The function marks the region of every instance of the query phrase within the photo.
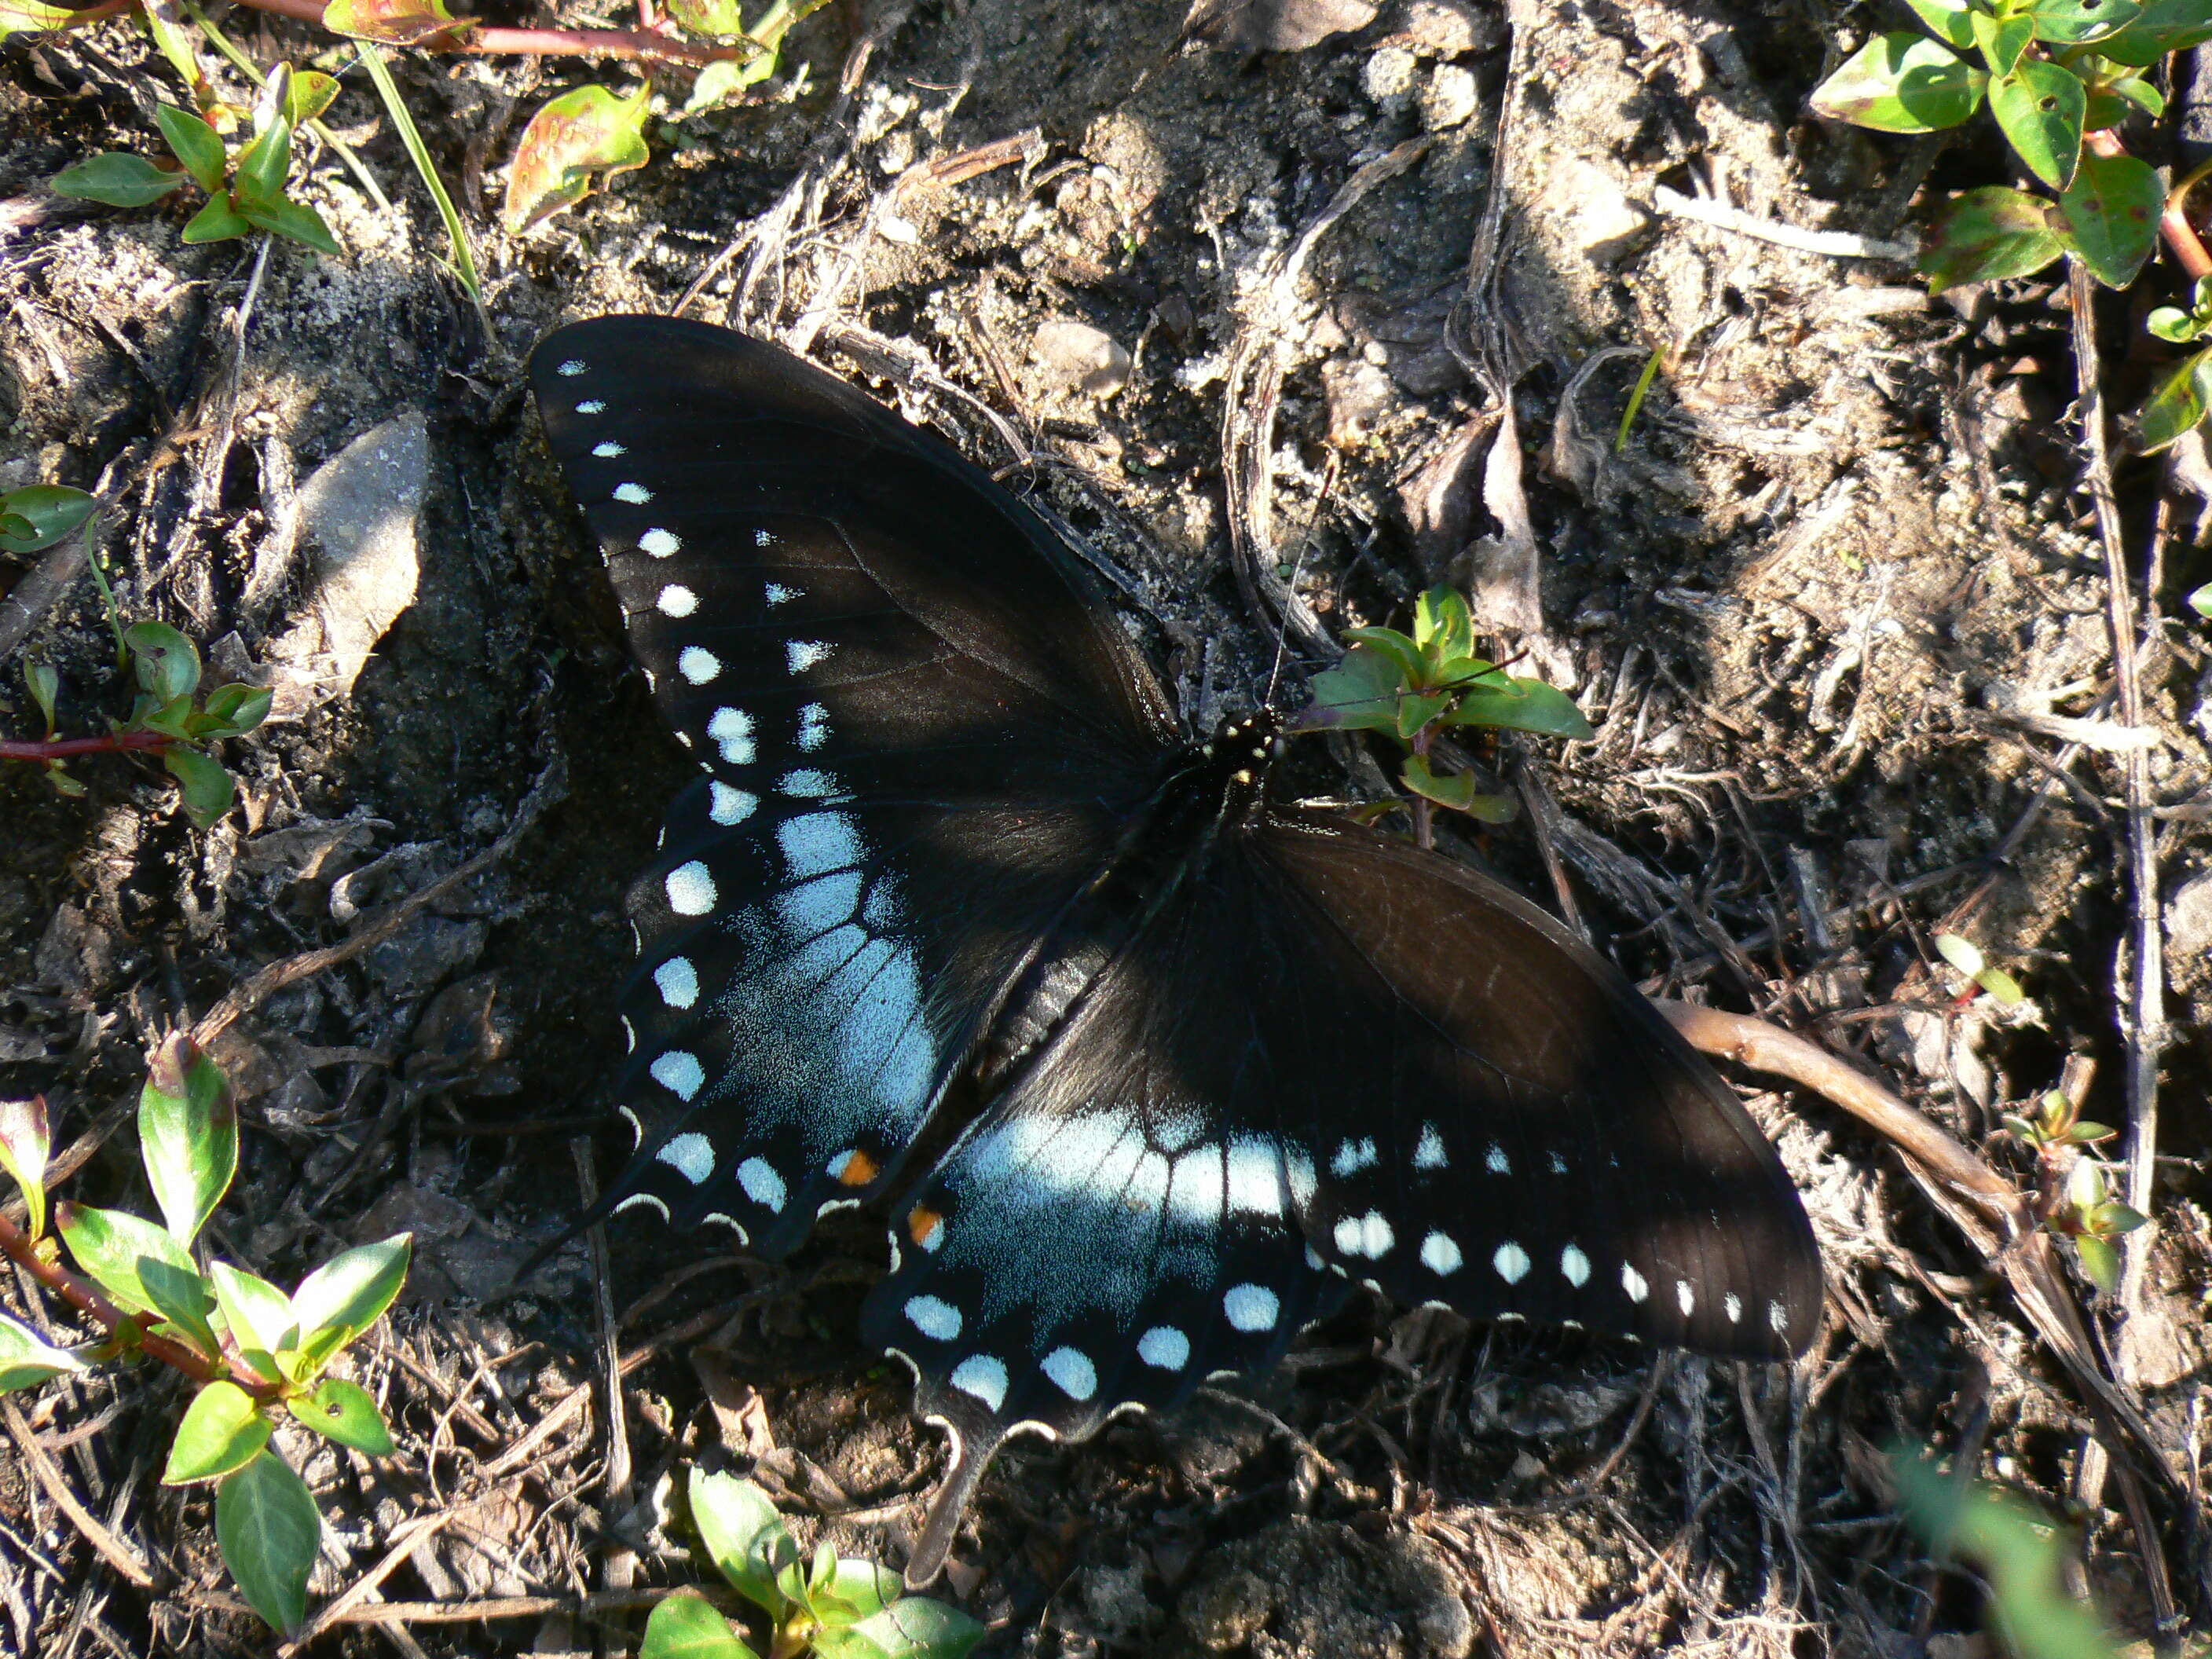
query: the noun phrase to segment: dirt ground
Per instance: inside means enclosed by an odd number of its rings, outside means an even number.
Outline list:
[[[1453,840],[1579,922],[1651,991],[1764,1015],[1856,1057],[2003,1170],[2026,1162],[1994,1135],[2006,1103],[2054,1088],[2070,1060],[2094,1062],[2087,1115],[2124,1122],[2130,888],[2102,558],[2068,417],[2074,393],[2063,283],[1976,288],[1930,302],[1893,249],[1944,191],[2002,179],[1993,149],[1866,135],[1803,116],[1844,18],[1825,0],[1259,0],[1185,40],[1187,0],[871,1],[822,13],[754,105],[654,130],[655,158],[541,228],[511,237],[496,222],[496,171],[528,110],[586,75],[568,61],[400,61],[396,70],[442,167],[463,186],[491,331],[441,269],[438,221],[365,82],[328,118],[398,205],[381,208],[314,143],[303,189],[346,252],[185,245],[186,204],[121,212],[64,202],[44,182],[105,148],[152,149],[151,103],[173,82],[141,37],[115,23],[0,48],[0,486],[66,482],[112,502],[100,538],[125,619],[160,617],[229,674],[273,684],[280,718],[228,750],[240,808],[205,834],[155,768],[107,756],[78,766],[80,800],[0,769],[0,1095],[44,1093],[58,1140],[91,1149],[64,1194],[137,1197],[128,1123],[145,1052],[252,974],[338,942],[404,897],[492,851],[392,938],[262,1002],[218,1050],[244,1102],[241,1175],[214,1236],[223,1255],[286,1283],[343,1243],[411,1229],[417,1267],[356,1373],[386,1402],[404,1455],[306,1453],[330,1525],[319,1597],[414,1542],[317,1650],[573,1653],[633,1637],[649,1589],[700,1571],[665,1525],[671,1477],[695,1461],[750,1471],[801,1531],[901,1559],[942,1447],[907,1414],[908,1382],[853,1336],[859,1298],[884,1267],[880,1224],[842,1215],[793,1263],[770,1268],[623,1217],[515,1287],[508,1280],[629,1142],[607,1120],[628,884],[689,764],[623,655],[614,604],[519,386],[533,341],[556,322],[672,308],[782,339],[930,420],[1096,541],[1194,711],[1251,702],[1265,686],[1277,629],[1232,575],[1231,547],[1254,550],[1255,591],[1295,586],[1294,646],[1389,621],[1431,580],[1469,585],[1503,646],[1575,690],[1595,743],[1510,744],[1490,759],[1529,809],[1514,824]],[[1303,1338],[1290,1363],[1168,1417],[1122,1421],[1076,1447],[1018,1445],[987,1480],[947,1592],[991,1625],[990,1652],[1457,1656],[1476,1651],[1966,1656],[1987,1651],[1973,1584],[1902,1526],[1881,1468],[1898,1442],[1978,1450],[1982,1473],[2071,1512],[2086,1532],[2086,1581],[2136,1638],[2156,1602],[2115,1485],[2084,1475],[2083,1405],[1978,1254],[1868,1131],[1814,1096],[1735,1073],[1779,1144],[1817,1225],[1832,1279],[1826,1332],[1793,1370],[1655,1356],[1626,1344],[1363,1305]],[[2202,501],[2161,467],[2124,459],[2117,471],[2138,585],[2154,540],[2140,675],[2171,1021],[2159,1125],[2155,1240],[2124,1363],[2163,1457],[2197,1491],[2212,1354],[2212,653],[2178,595],[2212,578],[2192,536]],[[204,1495],[155,1480],[179,1401],[174,1381],[145,1368],[26,1396],[0,1448],[0,1650],[39,1655],[268,1651],[268,1638],[226,1599]],[[97,591],[76,580],[0,661],[0,735],[35,735],[22,665],[61,672],[64,728],[102,730],[126,705]],[[1956,1003],[1930,938],[1969,935],[2029,999],[2017,1008]],[[136,1588],[53,1503],[21,1456],[31,1434],[155,1588]],[[303,60],[325,38],[262,13],[226,25],[259,61]],[[1694,213],[1718,201],[1768,223],[1865,241],[1822,252],[1715,227]],[[2212,1591],[2164,1510],[2173,1589],[2185,1608]],[[2141,394],[2116,307],[2106,360],[2116,407]],[[499,1620],[441,1623],[428,1603],[515,1598]],[[1646,356],[1666,356],[1623,447],[1613,434]],[[1376,793],[1372,757],[1329,755],[1335,787]],[[1262,27],[1347,24],[1294,50],[1255,49]],[[623,1354],[623,1412],[601,1387],[609,1344]]]

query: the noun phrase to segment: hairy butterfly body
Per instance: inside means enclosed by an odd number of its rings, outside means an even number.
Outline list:
[[[1732,1094],[1607,963],[1497,883],[1352,823],[1271,805],[1263,786],[1279,742],[1269,716],[1231,722],[1194,747],[1077,556],[1044,522],[942,443],[775,347],[696,323],[618,316],[562,329],[539,347],[532,371],[547,436],[605,550],[637,660],[702,774],[671,808],[660,854],[633,901],[641,959],[621,1002],[634,1046],[617,1085],[640,1146],[607,1203],[655,1205],[679,1226],[722,1223],[765,1257],[795,1249],[823,1210],[890,1194],[893,1268],[863,1310],[864,1334],[915,1369],[919,1407],[955,1435],[956,1464],[909,1572],[933,1575],[972,1482],[1007,1433],[1086,1434],[1117,1408],[1174,1404],[1210,1375],[1267,1366],[1356,1280],[1407,1302],[1583,1327],[1726,1356],[1787,1358],[1811,1340],[1822,1300],[1818,1252],[1786,1175]],[[981,1103],[964,1124],[934,1121],[957,1079]],[[909,1168],[926,1131],[937,1156]]]

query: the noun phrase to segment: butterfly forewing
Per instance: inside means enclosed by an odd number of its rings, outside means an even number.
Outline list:
[[[726,331],[659,319],[607,319],[560,331],[539,349],[532,370],[550,441],[603,544],[634,649],[665,714],[707,773],[672,811],[659,860],[635,891],[641,965],[622,1000],[635,1044],[619,1096],[640,1124],[640,1158],[611,1196],[653,1198],[681,1220],[727,1220],[766,1255],[795,1247],[823,1204],[863,1198],[887,1179],[967,1052],[994,998],[1113,847],[1119,817],[1146,800],[1168,754],[1163,698],[1056,537],[951,452],[818,371]]]

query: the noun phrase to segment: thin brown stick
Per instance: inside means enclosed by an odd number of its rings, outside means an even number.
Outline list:
[[[83,1505],[29,1426],[14,1400],[0,1395],[0,1415],[31,1471],[50,1498],[60,1508],[102,1559],[137,1589],[151,1592],[159,1587],[155,1573]]]
[[[535,56],[584,56],[629,61],[665,62],[699,66],[722,61],[750,61],[764,50],[753,41],[723,46],[704,46],[653,30],[534,29],[477,26],[405,42],[410,47],[430,53],[477,55],[509,53]],[[322,26],[327,0],[240,0],[252,9]]]

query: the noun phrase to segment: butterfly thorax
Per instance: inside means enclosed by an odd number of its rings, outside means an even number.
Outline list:
[[[1102,970],[1139,931],[1195,881],[1202,881],[1223,838],[1255,820],[1263,806],[1267,777],[1284,744],[1274,716],[1263,713],[1224,718],[1207,743],[1179,757],[1158,787],[1129,814],[1113,856],[1069,905],[1010,987],[977,1051],[973,1074],[987,1087],[995,1087],[1066,1021]]]

